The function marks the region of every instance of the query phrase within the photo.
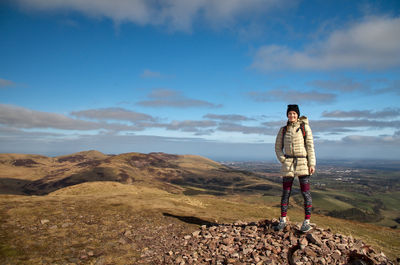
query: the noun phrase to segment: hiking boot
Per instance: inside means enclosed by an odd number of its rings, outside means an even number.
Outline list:
[[[310,224],[308,220],[305,220],[302,225],[300,229],[300,231],[304,233],[309,231],[313,228],[310,226]]]
[[[280,223],[276,226],[275,227],[275,231],[280,231],[284,229],[286,225],[286,222],[281,219],[279,222]]]

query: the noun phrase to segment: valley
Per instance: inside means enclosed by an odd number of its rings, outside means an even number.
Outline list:
[[[396,229],[400,229],[400,162],[396,161],[370,161],[322,161],[318,164],[316,173],[312,177],[311,182],[314,212],[344,219],[366,222],[389,227]],[[226,161],[222,163],[238,170],[246,170],[261,175],[266,179],[279,185],[281,181],[279,174],[280,168],[279,163],[253,162],[230,162]],[[303,200],[299,192],[299,186],[297,181],[294,185],[293,199],[295,203],[301,207]],[[267,196],[276,196],[276,193],[267,192],[263,195]]]

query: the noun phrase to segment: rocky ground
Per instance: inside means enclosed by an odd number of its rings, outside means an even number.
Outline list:
[[[79,192],[87,195],[72,195],[74,190],[70,190],[71,195],[33,196],[2,196],[0,202],[0,264],[50,264],[67,265],[90,264],[97,265],[154,264],[178,265],[195,264],[311,264],[395,264],[382,253],[354,238],[334,233],[328,229],[323,229],[314,225],[312,230],[306,234],[300,233],[295,223],[291,223],[281,232],[274,231],[273,227],[278,220],[266,220],[251,223],[239,222],[231,222],[232,218],[217,222],[209,212],[220,204],[211,201],[212,207],[206,208],[198,201],[151,189],[132,189],[132,187],[114,183],[109,187],[119,191],[115,194],[108,192],[108,196],[92,196],[90,188],[99,193],[95,188],[102,187],[104,192],[105,183],[97,185],[85,185],[79,188]],[[203,219],[196,217],[196,213],[208,211],[208,217]],[[225,211],[237,211],[241,209],[228,207],[229,203],[224,200]],[[398,238],[394,236],[390,239],[395,243]],[[128,188],[131,193],[124,193],[124,188]],[[246,220],[259,220],[258,216]],[[220,208],[216,212],[224,212]]]
[[[267,220],[259,223],[245,223],[241,222],[208,227],[203,225],[201,229],[190,234],[175,242],[173,247],[166,255],[164,264],[255,264],[333,264],[356,264],[360,265],[381,264],[395,264],[382,253],[376,251],[362,242],[351,237],[347,237],[339,234],[333,234],[330,230],[326,230],[316,227],[308,233],[300,233],[296,225],[290,223],[283,231],[277,232],[272,228],[277,224],[276,220],[271,221]]]

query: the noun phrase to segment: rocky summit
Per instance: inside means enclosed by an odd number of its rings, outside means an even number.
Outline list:
[[[252,223],[238,222],[231,224],[221,224],[210,226],[203,226],[198,230],[177,240],[172,249],[165,254],[164,264],[177,264],[181,265],[188,264],[264,264],[335,264],[363,265],[380,264],[395,264],[382,253],[375,250],[361,241],[349,236],[333,233],[328,229],[322,229],[314,225],[312,230],[307,233],[301,233],[298,226],[289,222],[283,231],[275,232],[274,227],[279,223],[275,219]]]

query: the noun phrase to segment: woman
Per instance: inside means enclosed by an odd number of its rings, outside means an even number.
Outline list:
[[[281,172],[283,179],[283,189],[281,201],[281,215],[279,223],[276,229],[281,231],[286,225],[286,218],[289,201],[289,199],[294,178],[297,176],[299,179],[301,190],[304,200],[305,219],[300,229],[303,232],[307,232],[311,229],[310,222],[312,203],[309,180],[311,175],[315,172],[316,161],[314,147],[312,132],[308,124],[308,119],[304,116],[300,117],[300,113],[298,105],[288,105],[287,112],[288,121],[286,126],[281,128],[276,138],[275,147],[276,156],[282,164]]]

